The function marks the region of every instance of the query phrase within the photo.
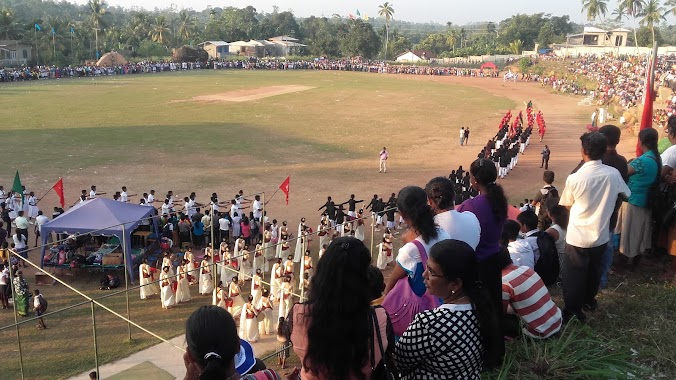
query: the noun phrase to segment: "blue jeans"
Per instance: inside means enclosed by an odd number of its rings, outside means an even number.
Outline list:
[[[607,245],[606,249],[603,254],[601,264],[600,288],[605,289],[607,285],[608,279],[608,273],[611,267],[613,262],[614,250],[614,245],[611,237],[611,241]]]

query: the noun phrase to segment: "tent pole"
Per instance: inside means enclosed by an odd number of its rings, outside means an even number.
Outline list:
[[[10,267],[10,282],[8,286],[10,286],[12,294],[13,306],[13,313],[15,321],[16,333],[18,347],[19,359],[21,375],[21,379],[24,380],[24,370],[22,350],[20,336],[20,329],[17,315],[18,313],[16,301],[16,294],[14,286],[14,277],[16,274]],[[10,258],[14,253],[10,251]]]
[[[125,291],[127,314],[127,319],[130,320],[130,311],[128,279],[129,274],[128,271],[127,253],[126,229],[123,223],[122,228],[123,263],[125,276]],[[132,324],[128,323],[128,331],[129,341],[131,342],[132,338],[131,331],[131,325]]]

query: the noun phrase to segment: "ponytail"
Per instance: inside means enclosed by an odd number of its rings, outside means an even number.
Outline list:
[[[491,206],[491,209],[495,217],[496,221],[502,221],[506,220],[507,216],[507,212],[508,202],[503,190],[502,186],[495,183],[495,182],[491,182],[486,185],[487,191],[486,196]]]
[[[216,353],[211,352],[205,355],[204,360],[205,365],[203,370],[197,379],[201,380],[223,380],[226,376],[227,370],[220,355]]]
[[[482,359],[485,369],[495,368],[501,365],[505,352],[504,338],[500,326],[500,322],[498,316],[502,312],[499,310],[495,310],[495,305],[488,291],[479,280],[472,284],[463,284],[464,289],[474,306],[479,324],[480,335],[483,348],[483,354]]]

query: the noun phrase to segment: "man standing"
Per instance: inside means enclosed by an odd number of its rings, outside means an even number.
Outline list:
[[[460,138],[460,145],[461,147],[464,143],[465,137],[465,131],[464,127],[461,127],[459,138]]]
[[[542,169],[544,165],[545,170],[548,170],[548,163],[551,151],[550,150],[548,147],[548,145],[545,145],[545,146],[541,153],[542,158],[541,167]]]
[[[468,145],[468,141],[470,133],[469,127],[467,127],[464,132],[464,145]]]
[[[601,160],[606,152],[607,140],[603,134],[597,132],[586,133],[581,136],[583,164],[578,171],[568,177],[559,204],[570,208],[570,221],[567,229],[563,278],[563,292],[565,305],[564,314],[564,323],[576,316],[583,323],[586,319],[583,309],[593,311],[597,308],[596,295],[598,291],[602,267],[602,257],[609,241],[609,224],[618,197],[627,197],[632,194],[619,172],[614,168],[603,164]]]
[[[35,246],[37,247],[38,245],[39,237],[42,236],[42,226],[49,221],[49,218],[43,214],[43,213],[40,209],[38,212],[38,216],[36,217],[35,226]]]
[[[24,236],[25,236],[26,241],[28,241],[28,232],[29,222],[27,218],[25,218],[23,209],[17,212],[18,215],[14,222],[16,227],[16,232]]]
[[[385,146],[380,153],[380,170],[379,172],[383,173],[387,171],[387,165],[388,153]]]
[[[325,208],[327,209],[325,211],[327,215],[332,227],[336,227],[336,213],[337,209],[335,204],[332,200],[331,196],[327,196],[327,202],[318,209],[318,211],[320,211]]]

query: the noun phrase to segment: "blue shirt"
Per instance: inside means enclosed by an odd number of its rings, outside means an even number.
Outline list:
[[[629,203],[638,207],[642,207],[644,208],[648,206],[648,196],[652,185],[655,181],[658,173],[658,164],[652,151],[648,151],[639,157],[630,162],[629,166],[635,170],[635,173],[629,176],[627,185],[631,191],[631,195],[628,200]]]

